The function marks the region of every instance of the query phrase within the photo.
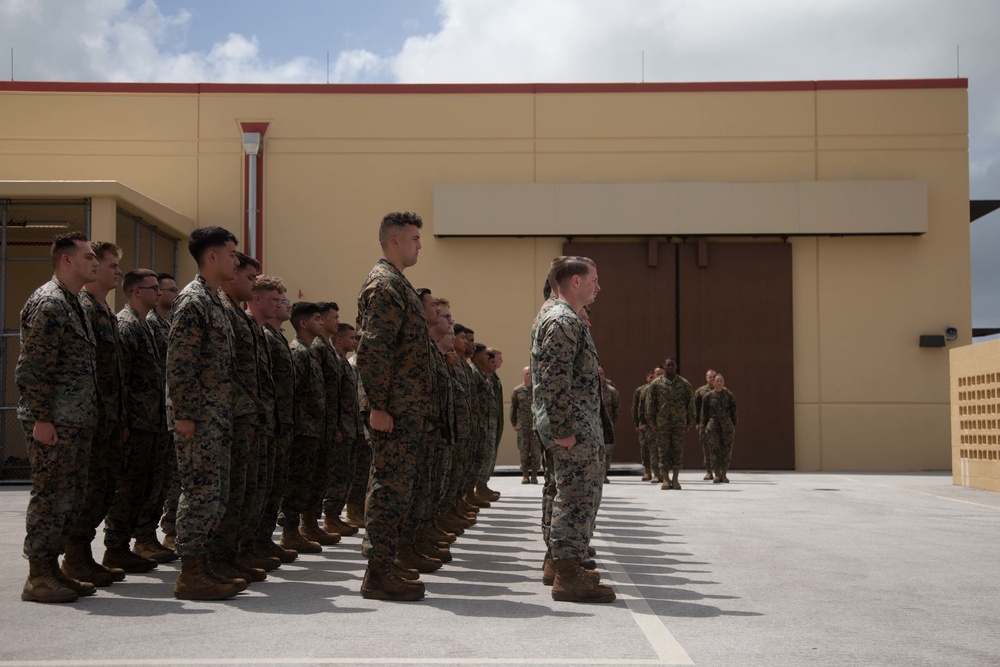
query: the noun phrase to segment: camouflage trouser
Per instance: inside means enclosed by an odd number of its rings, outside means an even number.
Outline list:
[[[652,468],[655,473],[659,471],[662,475],[673,469],[681,469],[683,465],[683,451],[686,426],[660,428],[651,437],[651,444]]]
[[[363,441],[358,441],[357,453],[354,462],[351,483],[348,496],[348,502],[353,503],[364,504],[367,491],[371,462],[371,447],[366,436]]]
[[[45,559],[57,556],[62,553],[64,543],[83,503],[86,493],[90,449],[94,431],[90,429],[81,429],[56,426],[58,441],[55,445],[40,444],[32,436],[34,422],[24,421],[22,425],[26,435],[28,457],[30,461],[32,485],[26,516],[26,536],[24,542],[24,555],[31,560]]]
[[[264,540],[272,540],[283,496],[285,492],[289,471],[289,459],[292,441],[291,435],[292,425],[281,425],[280,433],[274,440],[273,459],[269,456],[270,481],[262,515],[257,532],[257,539]]]
[[[479,464],[476,479],[476,483],[485,485],[493,473],[496,453],[495,444],[495,428],[488,431],[484,440],[481,444],[482,451],[479,460]]]
[[[232,430],[215,424],[203,424],[199,422],[194,438],[188,439],[174,432],[174,438],[181,492],[177,505],[176,528],[176,552],[182,556],[195,556],[208,554],[213,535],[227,511],[227,504],[230,494],[230,469],[232,438]]]
[[[96,535],[96,529],[104,519],[112,503],[123,467],[125,446],[122,441],[122,427],[120,422],[101,421],[94,431],[93,440],[91,445],[85,498],[80,509],[79,514],[70,529],[70,535],[75,538],[93,540]]]
[[[170,484],[176,484],[176,457],[174,453],[172,434],[165,430],[156,434],[157,440],[156,449],[151,467],[150,492],[139,512],[138,520],[133,535],[138,539],[155,538],[157,526],[163,513],[163,508],[166,498],[171,491]],[[176,497],[173,504],[172,516],[176,511]]]
[[[416,480],[409,510],[401,532],[401,541],[412,542],[416,539],[419,528],[426,521],[432,520],[438,508],[443,480],[445,460],[445,447],[443,439],[435,430],[426,434],[416,457]]]
[[[520,458],[520,467],[522,474],[536,474],[541,464],[541,443],[538,437],[537,431],[530,429],[519,429],[517,432],[517,442]]]
[[[176,516],[181,490],[177,461],[178,462],[173,433],[167,433],[170,441],[165,469],[163,500],[161,511],[160,527],[164,534],[176,534]]]
[[[652,459],[650,445],[650,434],[648,430],[638,431],[638,436],[640,447],[640,451],[641,463],[646,470],[652,467]]]
[[[395,558],[403,524],[409,512],[415,485],[418,481],[417,456],[425,445],[426,420],[423,416],[402,415],[394,417],[394,427],[391,433],[373,431],[371,435],[372,465],[366,500],[366,529],[362,549],[363,556],[378,563],[388,564]]]
[[[273,434],[260,430],[251,441],[251,453],[248,458],[246,490],[240,518],[237,547],[241,549],[249,547],[256,540],[269,491],[275,443]]]
[[[555,483],[555,495],[552,501],[551,523],[548,542],[552,558],[556,560],[568,558],[585,559],[595,522],[604,470],[599,447],[579,442],[570,450],[557,445],[550,447]]]
[[[339,517],[347,502],[353,480],[355,459],[357,458],[358,444],[356,439],[344,437],[342,441],[334,445],[332,450],[328,468],[327,484],[322,505],[322,509],[325,515],[332,518]]]
[[[465,472],[465,461],[467,450],[466,441],[459,441],[448,446],[448,469],[443,480],[442,499],[438,509],[438,514],[443,514],[456,508],[464,492],[463,483]]]
[[[315,505],[310,503],[310,496],[314,483],[314,477],[317,473],[316,462],[320,452],[326,445],[325,438],[297,435],[292,438],[290,451],[287,476],[281,508],[281,512],[285,518],[285,525],[291,527],[297,526],[301,512],[314,511]]]
[[[301,511],[319,513],[322,507],[324,498],[327,490],[330,472],[330,461],[334,457],[333,453],[338,444],[333,441],[332,437],[326,436],[322,440],[313,462],[315,468],[310,478],[310,482],[307,489],[308,507]]]
[[[247,487],[247,477],[251,456],[255,453],[257,436],[255,430],[257,426],[255,415],[237,417],[233,425],[231,442],[228,487],[228,493],[225,503],[225,512],[210,534],[208,553],[215,559],[228,560],[236,555]]]
[[[716,469],[728,470],[731,462],[732,451],[734,443],[735,430],[732,426],[716,425],[710,422],[705,434],[711,451],[711,456]]]
[[[609,471],[612,460],[613,454],[615,447],[615,443],[605,443],[604,447],[605,461],[605,466],[604,468],[605,472]]]
[[[555,481],[553,457],[551,449],[545,448],[542,454],[544,482],[542,490],[542,512],[541,521],[543,540],[547,547],[550,547],[550,539],[552,512],[552,502],[556,494],[556,486]]]
[[[110,508],[105,519],[104,544],[109,547],[128,545],[137,527],[141,511],[145,508],[152,492],[153,466],[161,447],[160,434],[154,432],[130,429],[129,437],[125,444],[125,464]]]
[[[715,467],[713,456],[710,445],[708,435],[705,428],[703,428],[698,431],[699,440],[703,450],[703,467],[707,470],[713,470]]]

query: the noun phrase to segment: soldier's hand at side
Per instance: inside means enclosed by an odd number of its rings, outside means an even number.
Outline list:
[[[32,436],[34,440],[40,443],[50,445],[54,445],[58,443],[58,438],[56,430],[53,424],[49,422],[35,422],[33,429]]]
[[[392,433],[394,424],[392,416],[387,411],[372,409],[369,420],[371,428],[376,431],[388,433]]]
[[[568,436],[570,437],[555,440],[556,444],[567,449],[568,450],[573,448],[576,443],[576,439],[575,435]]]
[[[122,443],[126,442],[129,438],[130,432],[128,428],[124,427],[122,430]]]
[[[174,425],[174,430],[185,438],[190,440],[194,438],[196,427],[196,422],[193,420],[175,420]]]

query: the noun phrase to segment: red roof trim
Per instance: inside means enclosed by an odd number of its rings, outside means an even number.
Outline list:
[[[159,94],[456,94],[607,93],[686,92],[766,92],[832,90],[952,89],[968,89],[968,78],[949,79],[913,79],[891,80],[709,82],[633,83],[445,84],[292,84],[164,83],[54,82],[32,81],[0,81],[0,92],[42,92]]]

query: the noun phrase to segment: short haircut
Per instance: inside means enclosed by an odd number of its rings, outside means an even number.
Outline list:
[[[297,332],[301,327],[301,321],[321,312],[318,305],[312,302],[300,302],[293,303],[290,318],[293,327]]]
[[[668,357],[664,359],[663,366],[664,368],[669,362],[673,361],[676,366],[678,362],[676,358],[674,357]]]
[[[96,256],[99,261],[103,260],[106,255],[113,255],[116,259],[120,260],[123,254],[122,249],[117,245],[111,242],[101,241],[92,241],[90,245]]]
[[[431,290],[428,288],[418,288],[416,291],[418,298],[422,301],[425,296],[431,294]]]
[[[486,347],[484,344],[480,343],[475,343],[474,348],[474,354],[478,354],[486,351]]]
[[[488,347],[487,350],[490,354],[502,354],[502,351],[497,348],[493,347]]]
[[[272,291],[276,291],[280,294],[284,294],[288,291],[280,278],[268,275],[261,275],[257,277],[256,282],[253,288],[254,294]]]
[[[238,243],[236,238],[231,232],[221,227],[213,226],[194,229],[189,236],[188,247],[190,253],[199,266],[208,250],[224,247],[227,242]]]
[[[57,236],[54,240],[50,250],[51,254],[52,265],[56,266],[63,255],[67,254],[71,255],[75,255],[77,248],[76,242],[90,243],[85,233],[77,231]]]
[[[355,327],[347,323],[340,323],[337,329],[336,336],[339,337],[345,336],[349,334],[349,332],[355,331]]]
[[[413,225],[419,229],[423,227],[423,222],[420,216],[415,213],[409,212],[393,212],[384,216],[379,227],[379,243],[383,248],[387,245],[391,236],[400,232],[408,225]]]
[[[158,281],[169,280],[174,280],[176,283],[176,278],[172,274],[163,272],[157,274]]]
[[[454,331],[456,335],[464,334],[468,331],[464,325],[456,323],[454,326]]]
[[[244,269],[247,265],[254,267],[259,272],[261,268],[261,265],[259,261],[241,252],[236,252],[239,263],[237,269]]]
[[[465,329],[464,333],[469,334],[475,334],[475,331],[469,327],[467,326],[463,328]]]
[[[150,277],[157,278],[158,276],[156,272],[149,269],[142,268],[128,271],[124,276],[122,280],[122,288],[127,299],[134,288],[140,286],[145,279]]]
[[[441,297],[436,297],[433,302],[435,306],[443,306],[450,307],[450,303],[448,299]]]
[[[552,293],[552,289],[547,279],[543,284],[542,293],[545,300],[551,298]]]
[[[316,302],[316,306],[319,308],[319,312],[323,315],[327,313],[332,310],[339,311],[340,310],[338,304],[335,302],[324,302]]]
[[[589,258],[578,256],[561,256],[554,259],[550,267],[547,282],[551,285],[556,285],[560,292],[567,286],[570,279],[574,276],[578,275],[583,276],[588,274],[592,267],[596,267],[596,264]]]

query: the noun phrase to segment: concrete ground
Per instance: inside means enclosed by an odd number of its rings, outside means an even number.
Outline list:
[[[219,603],[180,602],[170,596],[178,564],[162,565],[150,575],[136,575],[73,604],[43,605],[19,601],[28,565],[20,557],[27,487],[0,487],[0,595],[0,665],[585,665],[1000,665],[999,613],[1000,495],[952,486],[950,476],[939,474],[732,473],[730,485],[713,485],[691,470],[682,475],[683,491],[663,491],[634,477],[615,476],[607,487],[595,543],[601,570],[620,596],[613,605],[555,603],[539,580],[543,549],[538,527],[540,486],[522,486],[515,477],[497,477],[491,484],[504,494],[453,547],[455,561],[436,574],[423,576],[429,593],[422,603],[389,603],[363,600],[358,593],[364,566],[357,536],[285,566],[235,599]]]

